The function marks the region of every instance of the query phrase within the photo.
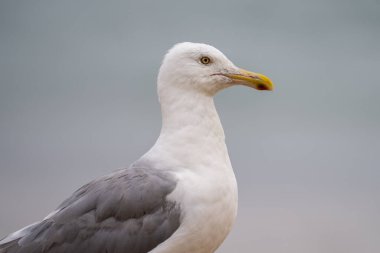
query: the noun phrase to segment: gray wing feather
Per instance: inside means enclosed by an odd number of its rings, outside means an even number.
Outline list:
[[[0,244],[0,253],[77,253],[81,252],[102,253],[143,253],[149,251],[168,238],[176,231],[180,224],[180,207],[177,203],[167,201],[166,196],[173,191],[176,185],[176,181],[169,173],[141,166],[137,163],[129,168],[117,171],[109,176],[96,180],[82,187],[60,205],[56,214],[29,228],[23,236],[12,241],[8,241],[4,244]]]

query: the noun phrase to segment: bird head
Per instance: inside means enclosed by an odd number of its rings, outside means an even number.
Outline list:
[[[159,72],[158,81],[158,88],[159,94],[175,90],[181,92],[185,91],[205,94],[212,96],[222,89],[239,84],[254,88],[258,90],[273,90],[273,85],[271,80],[266,76],[236,67],[224,54],[214,47],[206,44],[186,42],[176,44],[176,45],[169,50],[164,59]]]

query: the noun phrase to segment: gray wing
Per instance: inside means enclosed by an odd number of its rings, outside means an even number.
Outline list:
[[[77,190],[74,194],[60,205],[55,214],[39,223],[34,224],[19,232],[17,236],[12,235],[0,242],[0,253],[82,253],[86,252],[97,253],[143,253],[149,251],[168,238],[176,231],[180,224],[180,208],[178,203],[170,202],[165,198],[176,187],[176,180],[168,173],[140,166],[137,164],[90,183]]]

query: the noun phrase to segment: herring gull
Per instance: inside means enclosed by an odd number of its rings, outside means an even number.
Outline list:
[[[0,253],[146,253],[207,253],[214,252],[224,240],[231,229],[237,213],[237,185],[225,142],[225,135],[213,101],[213,96],[222,89],[239,84],[245,85],[260,90],[273,90],[273,85],[270,79],[265,76],[238,68],[220,51],[209,45],[197,43],[184,42],[175,45],[165,56],[159,71],[157,86],[162,115],[162,129],[156,142],[150,150],[130,166],[95,180],[83,186],[44,219],[9,235],[0,241]]]

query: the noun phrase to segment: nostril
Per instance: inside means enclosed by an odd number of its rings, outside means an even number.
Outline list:
[[[250,78],[257,80],[261,80],[261,78],[257,76],[251,75],[248,77],[252,77]]]

